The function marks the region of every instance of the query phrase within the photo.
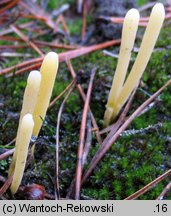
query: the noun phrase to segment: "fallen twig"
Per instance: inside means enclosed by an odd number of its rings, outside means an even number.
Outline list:
[[[75,80],[74,78],[70,84],[69,82],[69,85],[56,97],[51,101],[49,107],[47,108],[51,108],[61,97],[65,94],[68,89],[70,89],[70,88],[73,84],[75,81]]]
[[[164,198],[167,194],[168,193],[170,192],[171,188],[171,182],[169,183],[168,183],[159,196],[158,196],[156,200],[163,200]]]
[[[12,182],[13,178],[13,172],[8,178],[0,189],[0,197],[3,195],[10,186]]]
[[[84,168],[85,162],[86,164],[88,154],[90,150],[92,139],[92,131],[91,120],[91,116],[90,111],[87,116],[87,128],[86,130],[87,134],[85,143],[84,148],[82,159],[82,165]]]
[[[101,134],[111,131],[111,135],[108,135],[105,140],[109,137],[112,137],[116,132],[119,128],[124,122],[126,118],[126,116],[129,111],[133,100],[136,92],[137,88],[135,88],[128,101],[124,109],[116,123],[115,123],[111,125],[99,132]]]
[[[102,142],[102,139],[99,133],[99,128],[94,117],[93,113],[91,111],[90,106],[89,109],[91,116],[92,123],[94,128],[96,128],[96,132],[94,133],[96,133],[96,137],[99,144],[103,143]],[[75,78],[76,78],[76,74],[74,70],[70,61],[68,59],[66,62],[67,64],[72,77]],[[84,102],[85,102],[86,98],[86,96],[80,84],[76,84],[76,86]]]
[[[15,149],[14,147],[13,149],[9,150],[4,153],[0,155],[0,160],[3,160],[10,156],[14,153]]]
[[[75,87],[76,81],[75,79],[74,81],[70,87],[70,88],[61,105],[59,109],[58,115],[57,117],[56,134],[56,176],[55,193],[55,197],[56,199],[60,199],[59,182],[59,134],[60,122],[62,113],[65,103],[70,95],[73,91]]]
[[[11,25],[11,27],[16,34],[25,42],[31,46],[37,53],[43,57],[44,55],[42,51],[31,41],[30,41],[28,37],[23,34],[15,25]]]
[[[11,1],[5,6],[1,8],[0,9],[0,14],[13,7],[21,0],[13,0]]]
[[[80,136],[78,148],[77,164],[76,171],[76,177],[75,194],[75,198],[76,200],[80,199],[81,180],[82,176],[82,171],[83,167],[82,160],[84,147],[85,137],[86,126],[88,110],[89,106],[90,100],[93,84],[93,82],[96,70],[98,69],[96,68],[94,68],[91,73],[90,82],[88,88],[88,89],[84,106],[83,110],[81,126],[80,131]]]

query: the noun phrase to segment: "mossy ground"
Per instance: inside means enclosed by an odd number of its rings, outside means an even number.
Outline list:
[[[156,129],[147,130],[145,133],[132,134],[125,136],[121,136],[108,152],[99,164],[83,188],[82,193],[94,199],[122,199],[128,196],[144,186],[167,170],[171,168],[171,145],[170,141],[171,131],[171,114],[170,110],[171,104],[171,92],[169,87],[162,93],[153,107],[147,112],[134,120],[128,129],[132,129],[139,130],[162,122],[162,126]],[[76,88],[67,101],[61,118],[60,137],[60,188],[62,196],[64,197],[70,184],[75,172],[76,157],[78,144],[83,104],[82,100]],[[78,80],[81,84],[86,92],[89,80],[90,72],[94,67],[99,67],[94,81],[91,102],[91,109],[101,129],[103,128],[103,117],[106,103],[117,61],[111,57],[103,55],[104,54],[100,51],[80,57],[71,61],[78,76]],[[36,145],[35,160],[33,164],[26,170],[22,184],[37,183],[44,185],[48,192],[53,192],[53,179],[55,176],[55,144],[56,122],[58,112],[62,99],[60,99],[48,112],[48,113]],[[22,99],[28,73],[8,78],[1,76],[0,79],[0,138],[0,146],[5,145],[15,138],[17,129],[19,113],[21,109]],[[170,77],[170,67],[171,51],[169,47],[170,35],[171,27],[168,26],[162,29],[156,48],[160,48],[155,51],[152,56],[142,79],[143,82],[137,91],[130,113],[134,110],[153,93],[163,85]],[[65,63],[61,63],[53,92],[52,99],[59,94],[69,83],[72,79]],[[139,198],[141,199],[155,199],[169,181],[169,177],[147,193]],[[0,172],[6,176],[10,161],[10,158],[7,160],[0,161]],[[99,145],[96,140],[94,133],[91,150],[88,160],[89,161],[95,153]],[[3,68],[17,63],[22,61],[22,59],[16,58],[7,63],[1,62]],[[81,33],[81,22],[79,19],[77,27]],[[72,31],[76,36],[78,31],[73,27]],[[113,50],[117,53],[119,48],[110,48]]]

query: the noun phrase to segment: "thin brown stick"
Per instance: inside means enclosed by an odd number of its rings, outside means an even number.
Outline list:
[[[87,134],[85,143],[84,148],[82,159],[82,165],[84,169],[84,165],[86,164],[88,154],[89,154],[90,149],[92,141],[92,132],[91,117],[90,113],[89,111],[87,118]]]
[[[100,147],[101,149],[110,142],[110,141],[117,131],[125,121],[126,117],[127,114],[129,110],[133,100],[134,96],[136,92],[137,88],[135,88],[128,101],[124,109],[117,122],[115,124],[114,123],[110,129],[110,133],[108,135],[104,140],[101,146]]]
[[[96,133],[96,137],[99,144],[103,143],[102,142],[102,139],[99,133],[99,128],[94,117],[93,112],[92,114],[91,110],[89,106],[90,115],[91,113],[91,118],[93,126],[93,127],[97,129],[95,133]],[[70,60],[67,60],[66,62],[72,77],[75,78],[76,78],[76,74],[73,68]],[[76,86],[84,102],[85,102],[86,98],[86,96],[80,84],[76,84]]]
[[[120,39],[116,40],[114,40],[106,42],[99,44],[86,47],[82,47],[75,50],[68,51],[60,53],[59,56],[59,62],[63,62],[80,56],[83,55],[108,47],[115,45],[121,44],[120,43]],[[0,71],[0,75],[3,75],[8,73],[14,70],[20,70],[20,73],[23,73],[30,70],[29,66],[34,64],[34,66],[32,66],[32,69],[36,69],[39,68],[43,59],[43,57],[38,57],[40,58],[37,58],[25,61],[25,62],[17,64],[17,65],[9,67],[9,68],[4,69]],[[16,71],[16,75],[17,73],[19,71]]]
[[[63,28],[64,32],[68,34],[66,35],[69,35],[69,29],[67,25],[63,15],[62,14],[60,15],[59,16],[56,21],[56,26],[55,24],[54,32],[57,32],[59,24],[61,21]]]
[[[11,2],[4,7],[3,6],[0,10],[0,14],[4,12],[10,8],[14,7],[20,0],[12,0]]]
[[[85,144],[84,149],[82,160],[82,166],[84,167],[85,164],[87,159],[88,154],[90,149],[92,138],[91,122],[91,116],[90,111],[88,115],[87,126],[87,135]],[[69,198],[73,195],[75,182],[75,176],[71,183],[69,188],[68,191],[66,198],[67,199],[71,199]]]
[[[14,148],[10,150],[9,150],[4,153],[0,155],[0,160],[3,160],[7,158],[13,154],[15,150],[15,148]]]
[[[25,8],[39,20],[43,21],[46,25],[53,29],[54,29],[55,25],[49,14],[45,13],[45,11],[41,9],[38,5],[34,3],[33,5],[31,1],[24,2],[22,1],[21,0],[20,5],[24,8]]]
[[[84,146],[85,139],[86,127],[87,117],[89,106],[90,100],[93,84],[93,82],[97,68],[94,68],[91,73],[90,81],[89,84],[88,89],[84,106],[83,110],[81,126],[80,131],[80,136],[78,148],[77,160],[76,175],[75,193],[75,199],[78,200],[80,199],[81,180],[82,176],[82,168],[83,170],[82,162],[84,161],[82,161]]]
[[[111,21],[113,23],[122,24],[124,20],[124,17],[112,17],[104,16],[100,16],[99,19],[106,20],[107,21]],[[149,19],[149,17],[144,17],[140,19],[139,26],[146,27]]]
[[[1,0],[0,5],[1,6],[4,4],[6,4],[10,2],[12,0]]]
[[[167,192],[168,194],[171,189],[171,182],[169,183],[168,183],[161,193],[157,198],[156,200],[163,200],[164,198],[167,194]]]
[[[79,48],[80,47],[72,45],[61,44],[53,43],[42,41],[33,40],[35,44],[44,46],[48,46],[53,48],[64,49],[72,49],[70,50],[75,49]]]
[[[12,182],[13,178],[13,172],[8,178],[0,189],[0,197],[3,195],[10,186]]]
[[[90,163],[88,170],[85,173],[82,179],[82,184],[84,183],[91,174],[94,169],[98,163],[104,156],[105,154],[116,140],[117,140],[120,135],[130,124],[142,111],[147,106],[162,92],[165,88],[171,84],[171,80],[170,80],[155,93],[140,106],[135,110],[133,114],[129,117],[128,118],[115,134],[109,141],[105,146],[102,143],[103,149],[101,146],[98,150]]]
[[[11,33],[14,31],[10,28],[8,29],[6,29],[0,32],[0,37],[3,37],[0,39],[4,40],[8,40],[9,37],[9,41],[11,37],[12,39],[13,37],[8,36],[3,36]],[[21,29],[25,29],[33,25],[35,23],[31,21],[31,22],[26,23],[18,25],[18,28]],[[18,40],[23,41],[21,39]]]
[[[87,1],[85,0],[83,2],[83,8],[82,23],[82,41],[84,41],[86,33],[87,23]]]
[[[48,108],[51,109],[49,108],[53,107],[56,102],[65,94],[68,89],[70,89],[70,88],[73,84],[75,81],[75,79],[73,79],[71,83],[70,82],[68,86],[67,84],[67,87],[56,97],[51,101]]]
[[[157,184],[163,180],[170,175],[171,175],[171,169],[169,170],[157,178],[153,181],[148,184],[144,187],[133,194],[126,198],[124,199],[127,200],[132,200],[137,198],[141,195],[142,195],[146,192],[150,190],[152,188]]]
[[[16,138],[16,137],[7,144],[5,145],[8,146],[9,146],[13,144],[14,142],[15,144]]]
[[[35,44],[39,47],[47,47],[47,46],[49,47],[61,49],[69,49],[71,50],[79,48],[80,47],[72,45],[60,44],[48,42],[42,41],[31,40],[35,43],[33,44]],[[0,49],[14,49],[21,48],[30,47],[30,45],[26,44],[22,45],[0,45]],[[17,39],[19,38],[15,38],[11,37],[13,38],[7,38],[7,41],[21,41]],[[1,35],[0,38],[1,40]]]
[[[123,123],[125,120],[126,116],[129,111],[130,108],[136,92],[137,88],[135,88],[128,101],[124,109],[119,118],[117,122],[111,125],[99,132],[101,134],[111,131],[112,131],[111,135],[110,137],[114,135],[115,133]]]
[[[139,10],[138,8],[139,12],[142,12],[153,7],[155,4],[155,2],[149,2],[149,3],[142,5],[144,6],[139,7]]]
[[[4,183],[6,180],[6,178],[2,176],[0,176],[0,181]]]
[[[4,49],[2,50],[7,49],[19,49],[28,47],[28,45],[0,45],[0,48],[1,50]]]
[[[21,32],[15,25],[12,25],[10,26],[17,35],[25,42],[31,46],[29,47],[32,47],[37,53],[43,57],[44,55],[42,51],[31,41],[30,41],[28,37]]]
[[[14,72],[7,75],[7,78],[12,77],[12,76],[21,74],[25,72],[30,72],[31,70],[38,69],[41,65],[41,63],[34,63],[36,64],[32,64],[24,68],[18,69],[20,70],[14,71]]]
[[[30,71],[28,69],[30,66],[31,64],[31,66],[35,64],[37,66],[34,68],[37,68],[41,65],[41,61],[44,59],[41,57],[38,58],[29,60],[28,60],[24,62],[18,64],[5,69],[0,71],[0,75],[2,75],[6,74],[10,72],[21,68],[24,69],[24,73],[26,71]],[[35,67],[31,67],[33,68]]]
[[[70,87],[70,88],[61,105],[59,109],[58,115],[57,117],[56,134],[56,180],[55,193],[55,197],[58,201],[60,199],[60,195],[59,178],[59,132],[61,117],[64,107],[65,104],[68,98],[73,91],[75,87],[76,81],[75,79],[74,81]]]

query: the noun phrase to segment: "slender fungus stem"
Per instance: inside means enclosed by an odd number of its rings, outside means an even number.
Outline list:
[[[127,100],[129,96],[134,89],[138,84],[141,77],[147,65],[153,50],[161,29],[163,22],[165,18],[165,11],[163,6],[161,3],[157,3],[153,8],[149,19],[149,22],[146,29],[140,48],[139,52],[136,59],[131,71],[126,81],[118,98],[115,105],[115,114],[112,116],[115,117],[118,113],[119,111]]]
[[[115,107],[116,101],[119,95],[123,85],[127,71],[131,56],[131,52],[133,48],[138,27],[139,19],[139,14],[138,10],[134,9],[130,9],[127,13],[124,20],[122,34],[121,45],[118,62],[117,65],[115,74],[109,96],[106,108],[105,116],[104,117],[105,125],[108,126],[114,114],[116,108]]]
[[[12,193],[15,194],[16,192],[17,191],[22,179],[25,166],[27,157],[28,149],[32,134],[34,125],[33,119],[31,114],[27,114],[22,118],[18,133],[17,134],[16,145],[17,147],[16,152],[17,150],[17,155],[14,172],[13,180],[10,188]]]
[[[141,44],[140,49],[134,64],[130,73],[127,79],[123,85],[128,65],[130,58],[130,50],[124,54],[122,51],[122,47],[128,47],[124,45],[125,41],[124,34],[125,25],[126,25],[127,16],[125,17],[123,29],[121,48],[117,68],[116,73],[109,96],[109,100],[108,101],[104,119],[104,122],[106,126],[111,123],[111,122],[116,116],[119,112],[122,107],[128,99],[131,93],[137,86],[142,75],[146,67],[152,53],[165,17],[165,12],[164,7],[161,3],[157,3],[153,8],[151,13],[147,27]],[[137,26],[137,22],[134,23],[130,23],[134,26],[134,29],[133,39],[130,38],[130,48],[133,47],[133,43],[134,43]],[[126,31],[129,32],[129,27]],[[128,13],[132,11],[130,10]],[[137,17],[138,20],[138,14]]]

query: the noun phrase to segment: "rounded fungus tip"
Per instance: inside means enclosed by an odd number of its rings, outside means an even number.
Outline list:
[[[136,21],[136,19],[139,20],[140,16],[139,11],[137,9],[133,8],[131,9],[127,12],[127,13],[125,17],[125,18],[129,19],[127,18],[134,18]]]
[[[53,59],[58,60],[58,54],[52,51],[46,54],[44,59]]]
[[[28,77],[27,81],[28,85],[29,83],[33,83],[32,84],[36,82],[40,82],[41,78],[41,75],[39,71],[35,70],[33,71],[31,71]]]
[[[33,118],[32,114],[29,113],[24,115],[22,120],[23,124],[25,123],[30,124],[34,124]]]
[[[152,13],[153,11],[158,12],[161,14],[165,15],[165,11],[164,7],[162,3],[156,3],[152,9]]]

